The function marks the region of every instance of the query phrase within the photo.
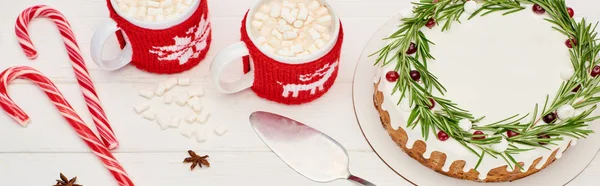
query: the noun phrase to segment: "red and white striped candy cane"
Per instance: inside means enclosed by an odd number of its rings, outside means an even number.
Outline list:
[[[44,91],[59,111],[62,116],[66,119],[71,126],[92,151],[101,161],[114,177],[120,186],[132,186],[134,185],[126,172],[109,150],[83,121],[66,100],[62,94],[50,80],[38,71],[30,67],[22,66],[18,67],[13,67],[9,68],[0,74],[0,105],[8,115],[20,123],[29,119],[29,118],[25,112],[13,102],[7,93],[7,88],[10,82],[17,78],[27,79],[33,82]]]
[[[24,10],[17,19],[16,24],[16,33],[18,41],[28,58],[33,59],[37,58],[37,52],[33,44],[30,39],[27,27],[28,23],[35,18],[40,17],[46,17],[51,19],[57,26],[63,38],[64,43],[67,49],[70,60],[71,59],[73,68],[78,82],[81,87],[82,92],[96,127],[104,144],[110,149],[114,149],[118,146],[118,142],[112,129],[108,122],[105,112],[101,105],[94,86],[87,69],[71,27],[62,13],[46,5],[36,5]],[[28,123],[19,123],[22,125],[26,125]]]

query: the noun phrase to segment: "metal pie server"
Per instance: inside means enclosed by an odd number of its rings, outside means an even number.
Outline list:
[[[286,117],[271,113],[259,111],[255,112],[250,115],[250,122],[255,131],[267,146],[282,160],[294,170],[307,178],[317,182],[329,182],[340,179],[347,179],[361,184],[365,186],[375,186],[375,185],[361,178],[351,175],[349,171],[349,157],[345,149],[340,144],[330,137],[315,129],[304,124]]]

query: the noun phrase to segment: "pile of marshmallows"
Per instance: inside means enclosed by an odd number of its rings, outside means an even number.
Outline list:
[[[167,20],[167,21],[176,19],[184,13],[189,10],[192,5],[196,0],[115,0],[116,4],[117,2],[118,9],[122,14],[124,16],[146,22],[161,22]]]
[[[252,17],[251,25],[254,38],[256,43],[263,51],[285,57],[297,57],[309,55],[319,51],[332,39],[333,27],[333,17],[326,5],[322,4],[317,0],[273,0],[261,6]]]
[[[206,133],[202,127],[193,124],[198,123],[205,124],[210,117],[210,113],[203,108],[203,104],[200,98],[205,94],[202,88],[190,89],[178,95],[167,94],[168,91],[178,85],[186,87],[191,85],[191,79],[187,77],[175,78],[173,77],[157,85],[154,91],[146,90],[140,90],[139,95],[149,100],[150,100],[156,96],[162,96],[164,104],[172,104],[173,102],[180,106],[187,106],[195,112],[193,112],[182,119],[190,125],[181,126],[182,118],[158,114],[150,108],[150,103],[143,103],[134,107],[135,112],[144,118],[150,121],[156,121],[163,131],[169,128],[180,128],[181,134],[188,138],[194,136],[198,142],[205,142],[207,139]],[[213,129],[215,133],[220,136],[224,135],[228,130],[225,126],[221,125]]]

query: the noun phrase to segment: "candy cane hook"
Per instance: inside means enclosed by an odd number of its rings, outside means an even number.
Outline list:
[[[113,149],[118,146],[118,142],[112,129],[108,122],[105,112],[101,105],[94,86],[87,69],[71,27],[62,13],[46,5],[36,5],[24,10],[17,19],[15,28],[18,41],[28,58],[33,59],[37,58],[37,51],[30,39],[27,27],[30,21],[38,17],[46,17],[51,19],[57,26],[63,38],[64,43],[67,49],[70,60],[71,59],[73,68],[78,82],[80,86],[88,108],[92,116],[93,120],[103,142],[109,149]],[[28,125],[28,118],[23,118],[24,120],[19,121],[21,125]]]
[[[132,186],[134,185],[126,172],[106,146],[98,138],[94,133],[83,121],[66,100],[62,94],[50,80],[38,71],[30,67],[20,66],[22,67],[13,67],[9,68],[0,74],[0,107],[2,107],[6,113],[18,122],[22,122],[28,119],[28,117],[21,108],[17,106],[7,94],[7,88],[10,82],[17,78],[27,79],[33,82],[44,91],[59,111],[61,115],[65,118],[78,135],[101,161],[105,167],[109,170],[120,186]]]

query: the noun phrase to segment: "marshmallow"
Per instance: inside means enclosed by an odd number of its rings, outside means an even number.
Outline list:
[[[161,129],[164,130],[168,129],[169,127],[170,118],[168,117],[163,116],[165,115],[159,115],[156,120]]]
[[[171,95],[165,95],[163,98],[163,102],[166,104],[171,104],[173,101],[173,96]]]
[[[281,45],[284,47],[288,47],[292,45],[294,43],[291,41],[285,41],[281,42]]]
[[[198,88],[194,89],[188,90],[188,95],[191,97],[200,97],[204,95],[204,90],[201,88]]]
[[[313,0],[309,5],[308,9],[309,7],[309,9],[314,11],[314,10],[318,9],[321,5],[317,0]]]
[[[163,12],[165,15],[174,15],[175,11],[175,8],[173,7],[168,7],[170,8],[165,8]]]
[[[318,48],[323,48],[325,45],[324,41],[322,39],[319,39],[315,40],[315,43]]]
[[[298,20],[305,21],[307,19],[309,12],[310,11],[306,8],[301,8],[299,11],[297,18]]]
[[[504,138],[502,138],[500,142],[496,144],[492,144],[491,147],[495,152],[502,153],[508,149],[509,145],[508,141]]]
[[[145,17],[146,15],[146,8],[139,8],[137,11],[137,12],[136,16],[141,17]]]
[[[322,33],[326,33],[328,30],[329,29],[319,24],[313,24],[312,26],[318,31]]]
[[[291,26],[284,23],[285,24],[280,24],[278,27],[279,32],[283,33],[289,31],[291,31],[293,28]]]
[[[286,57],[290,57],[294,56],[294,53],[287,48],[285,48],[278,51],[279,56],[280,55]]]
[[[218,125],[220,126],[215,127],[214,131],[217,135],[222,136],[226,133],[228,132],[228,128],[223,125]]]
[[[283,39],[287,40],[291,40],[297,38],[298,35],[299,34],[293,31],[288,31],[284,33],[283,34]]]
[[[300,53],[304,52],[304,49],[302,45],[296,44],[297,45],[292,45],[290,48],[291,51],[295,53]]]
[[[138,114],[140,114],[149,109],[150,107],[149,103],[141,103],[143,104],[138,104],[138,105],[134,107],[135,112]]]
[[[183,86],[189,86],[191,83],[191,79],[188,77],[180,77],[178,80],[178,85]]]
[[[279,5],[276,5],[272,6],[270,11],[269,14],[270,16],[274,18],[278,18],[281,14],[281,7]]]
[[[325,32],[324,32],[321,34],[323,39],[327,41],[331,40],[331,35],[329,33]]]
[[[154,22],[154,16],[147,15],[149,16],[144,17],[143,21],[146,22]]]
[[[473,1],[467,1],[466,3],[465,1],[464,7],[464,11],[469,14],[471,14],[477,11],[478,7],[477,2]]]
[[[138,10],[137,7],[130,7],[127,11],[127,13],[126,11],[127,16],[131,17],[135,17],[137,13]]]
[[[314,44],[312,44],[308,49],[310,53],[314,53],[318,52],[318,49],[316,45]]]
[[[321,38],[321,36],[319,32],[314,28],[311,28],[308,30],[309,34],[313,40],[315,40]]]
[[[272,32],[272,36],[274,36],[279,39],[283,39],[283,34],[276,30],[273,30]]]
[[[263,22],[261,21],[256,20],[252,21],[252,26],[257,29],[261,29],[263,25]]]
[[[298,20],[294,22],[293,25],[295,28],[300,28],[304,26],[304,23],[301,21]]]
[[[162,83],[168,91],[169,90],[173,88],[177,85],[178,85],[178,81],[177,78],[173,77],[168,79]]]
[[[160,7],[160,2],[152,1],[154,0],[151,0],[147,1],[147,6],[150,7],[156,7],[156,8]]]
[[[197,127],[195,131],[194,130],[196,141],[201,143],[207,141],[207,138],[206,133],[201,127]]]
[[[314,21],[314,17],[309,15],[304,23],[306,25],[307,25],[313,22]]]
[[[261,49],[266,51],[270,53],[273,53],[275,49],[267,43],[264,43],[261,47]]]
[[[320,8],[316,11],[316,15],[321,16],[325,15],[329,13],[328,9],[326,7],[322,7]]]
[[[160,22],[165,20],[165,16],[161,14],[157,15],[156,14],[155,21],[156,22]]]
[[[270,10],[270,7],[266,4],[264,5],[262,5],[259,10],[260,12],[265,13],[267,13],[268,14]],[[267,14],[263,14],[265,15]]]
[[[318,22],[321,24],[327,25],[331,24],[332,20],[332,17],[329,15],[325,15],[327,16],[324,16],[318,19]]]
[[[186,5],[182,3],[178,3],[180,4],[177,4],[175,8],[176,12],[181,13],[185,12],[189,7]]]
[[[150,110],[148,110],[142,114],[143,118],[144,118],[150,121],[154,121],[156,116],[156,113]]]
[[[267,40],[266,37],[262,36],[261,36],[257,38],[256,41],[258,45],[263,45],[261,44],[266,43]]]
[[[292,24],[295,20],[296,22],[296,16],[294,16],[288,8],[282,8],[281,13],[281,17],[290,24]]]
[[[184,106],[187,102],[189,99],[190,98],[186,95],[180,95],[175,98],[175,102],[177,105]]]
[[[147,90],[140,90],[139,93],[139,95],[145,98],[150,99],[154,97],[154,92]]]
[[[269,16],[264,13],[260,12],[257,12],[254,16],[254,17],[256,20],[260,20],[265,21],[269,19]]]
[[[298,57],[310,55],[311,54],[307,51],[305,51],[301,53],[296,55]]]
[[[169,122],[169,127],[176,128],[178,128],[180,126],[181,120],[181,119],[176,117],[172,117],[170,123]]]
[[[203,108],[202,104],[198,103],[197,103],[193,105],[192,108],[195,112],[200,113],[203,109]]]
[[[165,8],[167,8],[173,6],[173,1],[171,0],[163,0],[160,5],[160,7]]]
[[[188,114],[185,118],[184,120],[188,123],[192,124],[193,123],[194,123],[197,117],[198,116],[194,113],[190,113],[192,114]]]
[[[294,9],[291,10],[291,15],[295,18],[297,18],[299,14],[299,9],[294,8]]]
[[[160,8],[149,8],[147,10],[147,14],[149,15],[155,16],[157,15],[161,15],[165,13],[163,12],[164,10]]]
[[[154,94],[158,96],[160,96],[164,95],[164,94],[166,91],[167,90],[165,86],[161,83],[159,83],[155,89]]]
[[[210,113],[207,112],[203,112],[197,116],[196,121],[200,123],[201,124],[205,124],[208,120],[210,116]]]
[[[283,1],[282,5],[285,7],[291,8],[295,8],[296,6],[296,4],[288,1]]]

